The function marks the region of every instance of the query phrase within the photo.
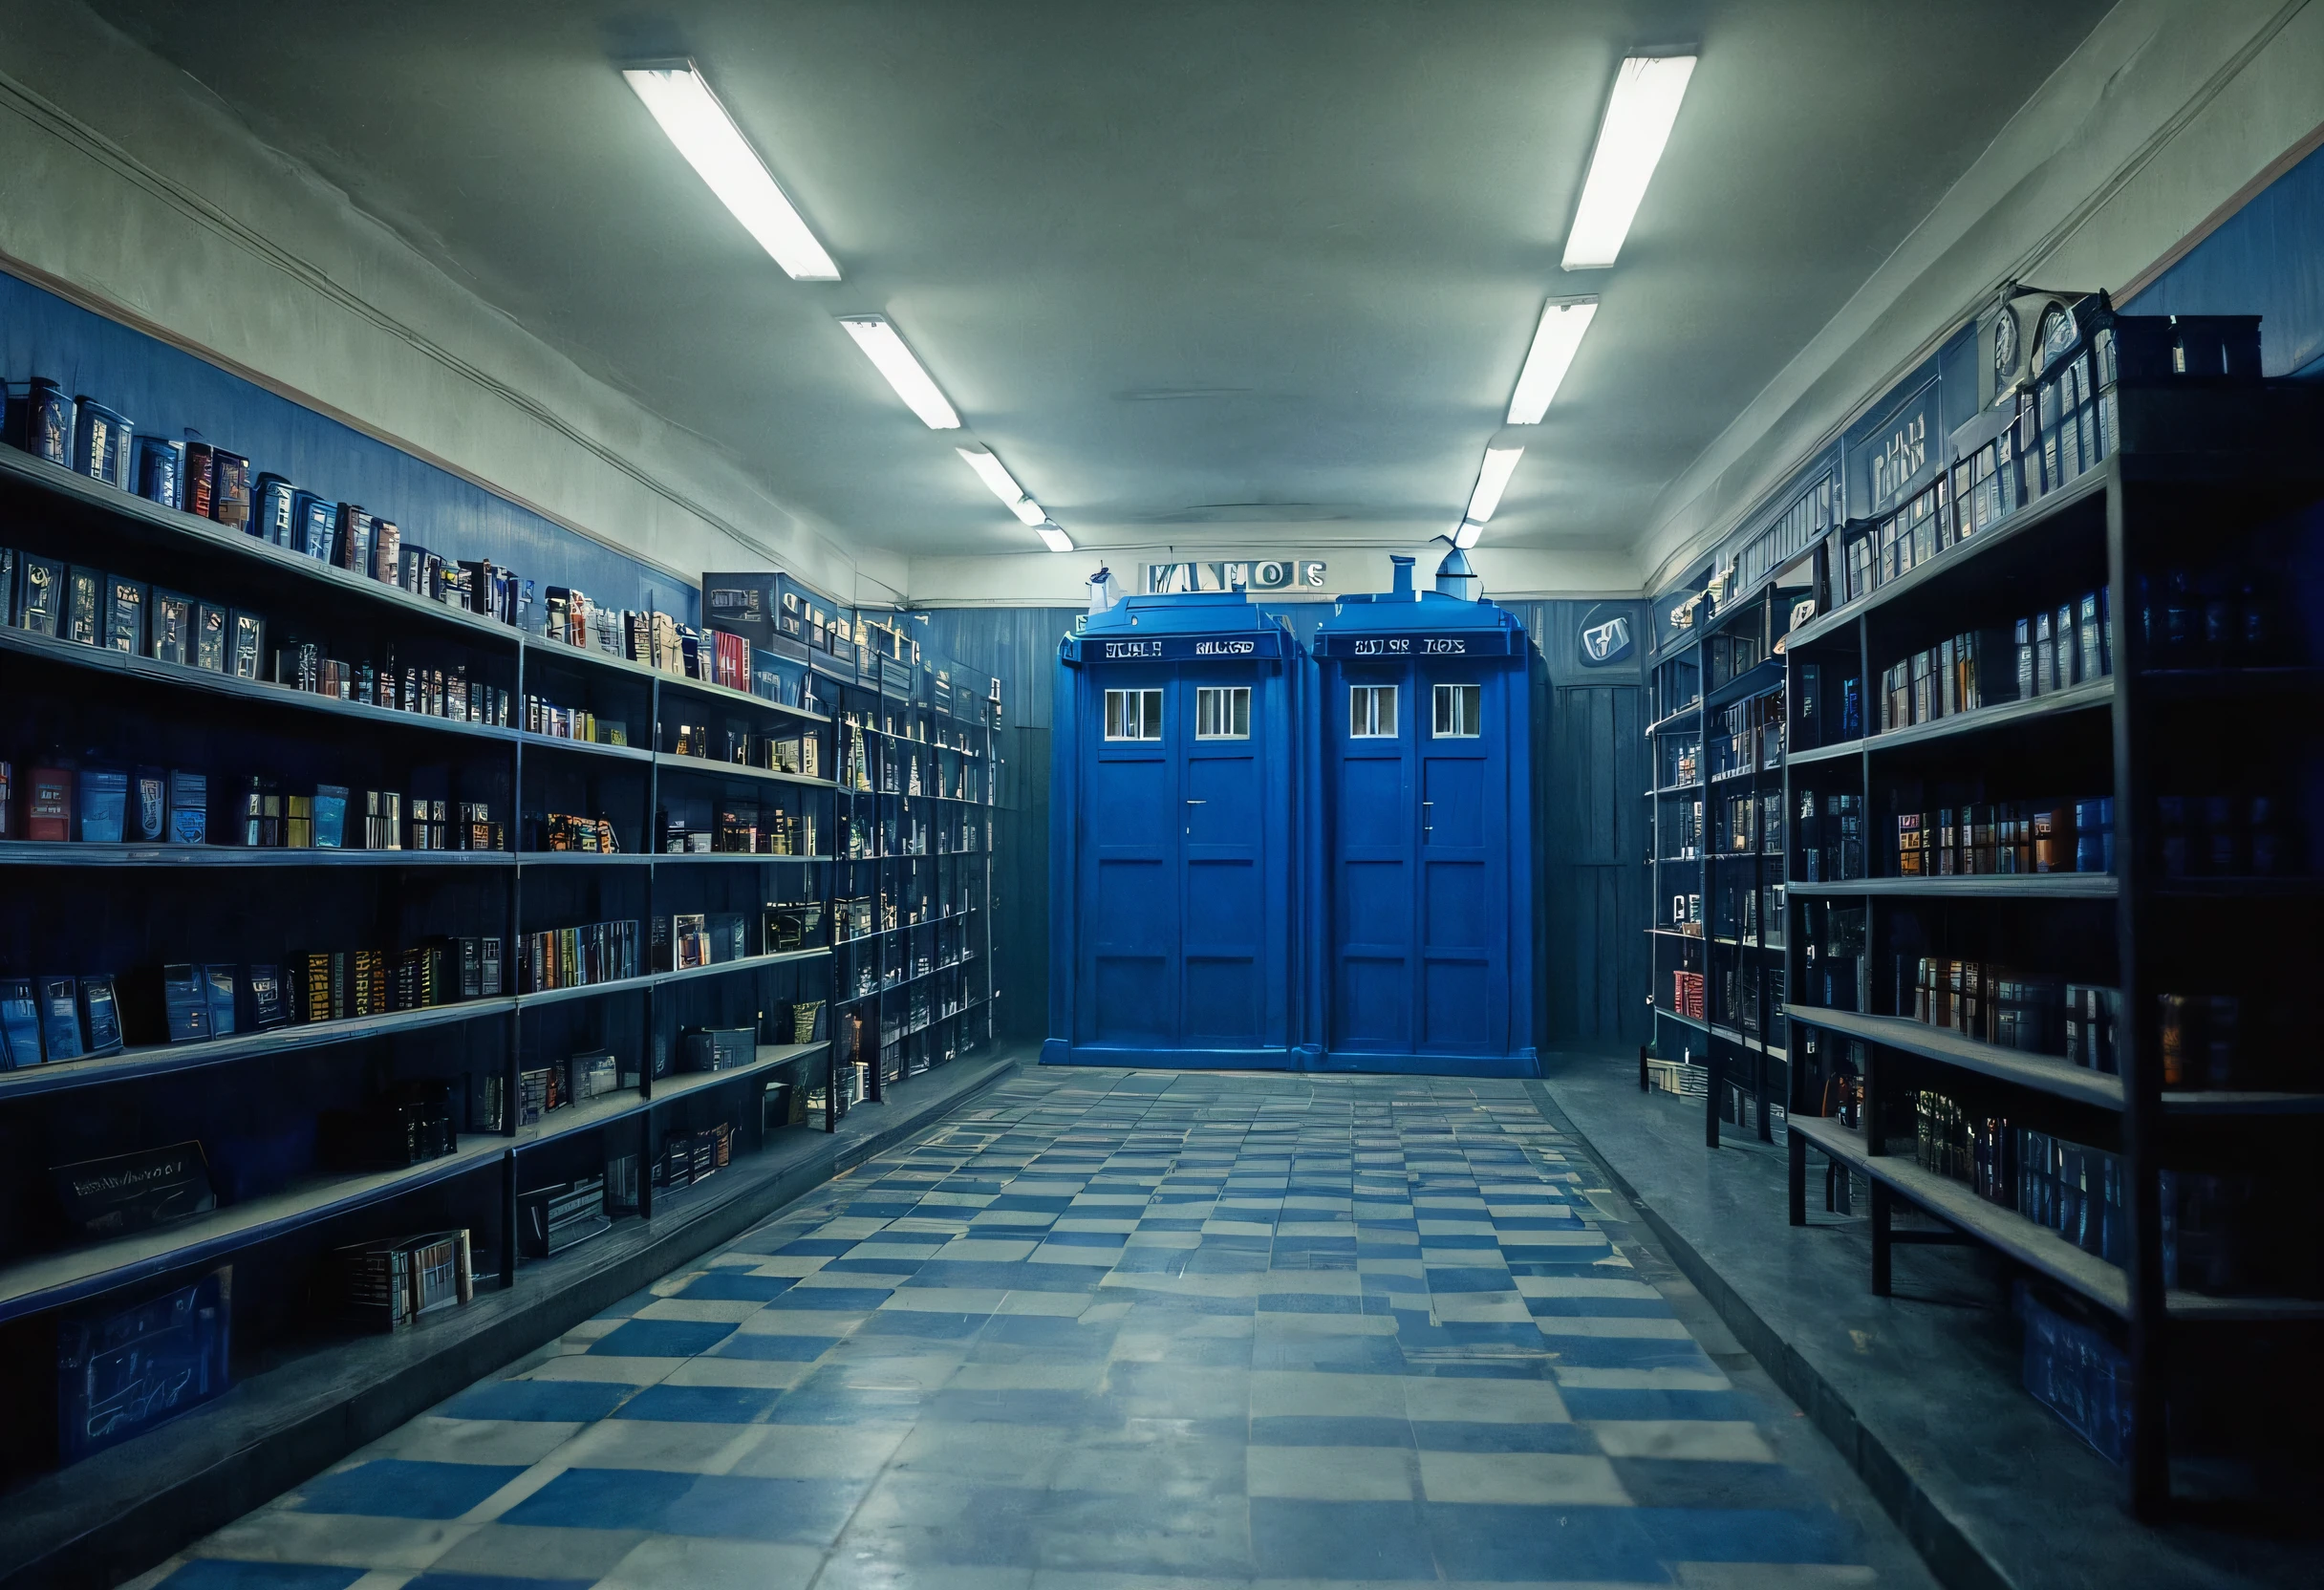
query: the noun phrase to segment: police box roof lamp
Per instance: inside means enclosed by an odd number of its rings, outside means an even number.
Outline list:
[[[1416,599],[1412,571],[1416,560],[1412,555],[1391,554],[1392,574],[1391,596]]]
[[[1440,535],[1432,539],[1448,543],[1449,551],[1436,569],[1435,589],[1438,593],[1465,601],[1478,600],[1481,581],[1454,537],[1448,535]]]

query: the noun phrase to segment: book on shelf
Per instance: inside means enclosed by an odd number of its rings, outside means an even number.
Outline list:
[[[30,841],[63,844],[73,838],[75,808],[75,777],[72,769],[51,766],[35,766],[28,769],[25,836]]]
[[[118,1293],[89,1309],[60,1315],[56,1327],[57,1406],[60,1456],[69,1464],[129,1439],[188,1408],[221,1395],[230,1384],[231,1266],[226,1264],[190,1282],[124,1303]]]
[[[349,1318],[386,1333],[403,1329],[429,1313],[468,1303],[473,1299],[473,1267],[469,1231],[459,1229],[356,1244],[335,1250],[342,1310]]]
[[[34,979],[35,996],[38,1000],[42,1051],[49,1063],[80,1058],[85,1052],[82,1041],[77,980],[69,977],[46,976]]]
[[[167,775],[161,767],[138,766],[131,778],[124,827],[124,838],[131,843],[161,844],[167,836]]]
[[[44,1061],[41,1033],[40,1007],[32,978],[9,978],[0,980],[0,1064],[11,1070],[40,1065]]]
[[[129,793],[129,776],[126,770],[118,767],[85,766],[77,773],[80,840],[85,843],[121,843],[124,837]]]
[[[76,645],[100,646],[103,642],[105,612],[105,577],[101,571],[80,566],[74,566],[68,570],[61,637]]]
[[[106,612],[103,643],[107,649],[140,656],[145,652],[145,612],[149,599],[148,588],[142,583],[121,575],[108,575],[106,585]]]
[[[52,1167],[49,1174],[64,1222],[85,1236],[97,1237],[118,1235],[212,1211],[217,1205],[204,1151],[198,1141],[186,1142]]]

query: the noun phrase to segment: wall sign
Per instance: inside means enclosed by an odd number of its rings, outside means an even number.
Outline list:
[[[1164,634],[1145,637],[1082,634],[1066,637],[1067,660],[1087,663],[1130,662],[1230,661],[1280,658],[1284,654],[1282,631],[1272,629],[1215,635]]]
[[[1944,462],[1944,435],[1939,406],[1939,382],[1931,378],[1892,409],[1866,439],[1851,462],[1857,477],[1851,502],[1862,502],[1864,514],[1880,514],[1905,500],[1934,477]]]
[[[1625,663],[1632,656],[1635,644],[1635,627],[1630,610],[1624,604],[1601,604],[1585,611],[1577,634],[1578,662],[1583,668],[1603,668]]]
[[[1144,565],[1143,591],[1147,593],[1222,592],[1237,591],[1323,591],[1326,565],[1323,560],[1284,557]]]
[[[1314,647],[1316,655],[1391,661],[1419,657],[1501,656],[1510,655],[1514,643],[1511,631],[1502,628],[1436,634],[1377,635],[1321,631]]]

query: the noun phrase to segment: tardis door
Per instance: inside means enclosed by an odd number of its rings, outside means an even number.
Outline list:
[[[1284,1046],[1284,1014],[1264,964],[1262,947],[1282,905],[1270,897],[1265,876],[1267,771],[1259,753],[1261,716],[1274,699],[1259,689],[1257,667],[1207,664],[1197,666],[1123,665],[1091,670],[1084,706],[1088,757],[1080,816],[1085,827],[1075,1042],[1104,1048],[1246,1051]]]
[[[1345,666],[1325,710],[1331,793],[1332,981],[1328,1047],[1344,1054],[1489,1056],[1504,1052],[1508,1036],[1505,884],[1507,810],[1493,771],[1505,751],[1483,731],[1495,680],[1490,672],[1459,660]],[[1474,687],[1452,715],[1439,720],[1437,684]]]
[[[1505,672],[1452,658],[1413,662],[1417,796],[1418,1050],[1445,1054],[1499,1054],[1508,1050],[1510,1023],[1507,955],[1510,936],[1506,871],[1513,862],[1507,830],[1510,813],[1500,768],[1512,749],[1496,738],[1504,727],[1497,706]]]

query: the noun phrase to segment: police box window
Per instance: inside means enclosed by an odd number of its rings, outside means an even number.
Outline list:
[[[1363,686],[1350,687],[1349,734],[1351,738],[1394,738],[1397,733],[1397,685]]]
[[[1250,738],[1249,720],[1251,690],[1248,686],[1198,687],[1196,694],[1197,723],[1195,736],[1199,740],[1246,740]]]
[[[1105,738],[1109,741],[1159,741],[1162,737],[1162,690],[1108,689],[1105,699]]]
[[[1433,738],[1476,738],[1480,735],[1481,704],[1481,687],[1474,684],[1438,684],[1433,687]]]

